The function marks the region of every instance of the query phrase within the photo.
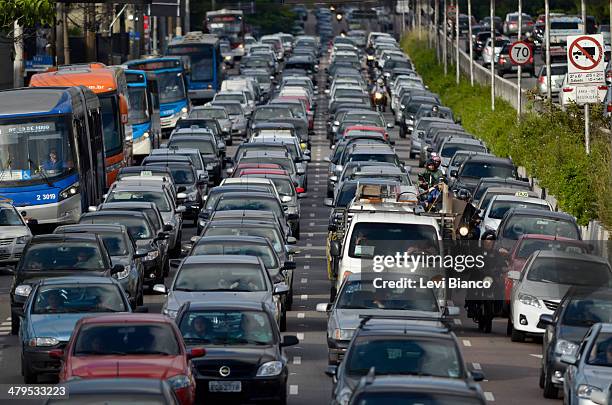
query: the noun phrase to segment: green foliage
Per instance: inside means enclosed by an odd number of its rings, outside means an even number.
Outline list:
[[[6,30],[11,30],[16,19],[22,27],[32,27],[36,24],[53,24],[55,15],[55,4],[50,0],[0,0],[0,23],[2,28]]]
[[[541,187],[546,188],[548,194],[556,197],[562,210],[576,216],[580,224],[586,224],[589,220],[598,218],[607,225],[612,225],[612,203],[609,199],[611,189],[610,158],[609,122],[604,118],[601,106],[593,106],[591,117],[591,156],[586,155],[584,140],[584,122],[582,110],[573,106],[564,111],[553,105],[545,105],[540,112],[527,111],[517,123],[516,110],[504,100],[497,98],[495,112],[491,111],[490,86],[472,85],[464,76],[458,86],[455,82],[454,74],[445,76],[442,67],[437,63],[435,51],[428,48],[426,40],[419,41],[415,35],[408,35],[402,42],[403,48],[407,51],[420,74],[433,92],[439,94],[444,104],[450,107],[461,119],[466,130],[485,141],[495,155],[511,157],[516,164],[525,167],[530,175],[538,179]],[[448,72],[454,72],[453,66]]]
[[[245,16],[247,24],[254,28],[261,35],[272,34],[283,31],[288,32],[293,23],[295,16],[288,6],[284,6],[273,0],[256,0],[256,13],[254,14]]]

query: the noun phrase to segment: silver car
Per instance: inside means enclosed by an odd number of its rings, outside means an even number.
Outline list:
[[[2,202],[0,205],[0,264],[15,264],[20,260],[24,247],[32,239],[32,234],[24,218],[16,209],[13,205],[7,202]]]
[[[564,77],[567,72],[568,68],[566,63],[556,63],[551,65],[551,93],[554,95],[558,95],[561,90],[563,82]],[[538,93],[542,96],[546,96],[547,94],[548,84],[546,70],[546,65],[542,66],[538,75],[537,84]]]
[[[585,336],[576,353],[562,356],[561,361],[568,365],[565,372],[563,381],[564,403],[572,405],[602,403],[601,399],[592,397],[602,397],[603,392],[607,393],[612,377],[612,323],[599,323],[592,326]]]

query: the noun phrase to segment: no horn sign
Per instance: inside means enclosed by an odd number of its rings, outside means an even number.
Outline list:
[[[605,81],[605,67],[603,41],[603,34],[590,35],[567,36],[568,83],[570,84],[601,83]]]

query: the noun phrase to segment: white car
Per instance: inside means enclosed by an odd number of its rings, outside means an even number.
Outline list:
[[[546,330],[538,327],[540,316],[544,314],[553,314],[559,305],[561,300],[572,286],[581,286],[588,287],[592,286],[607,287],[612,286],[612,268],[605,258],[592,255],[562,251],[540,251],[533,253],[527,260],[521,272],[513,270],[507,273],[507,277],[513,282],[510,306],[510,313],[508,329],[511,333],[511,339],[516,342],[523,341],[526,335],[542,335]]]
[[[10,202],[0,202],[0,264],[4,265],[9,264],[16,264],[20,259],[25,245],[29,242],[32,237],[32,233],[29,228],[24,218]]]
[[[500,224],[502,219],[507,211],[512,208],[529,208],[542,209],[548,211],[552,211],[551,205],[546,200],[538,198],[528,197],[528,193],[524,191],[524,196],[516,195],[521,193],[517,193],[514,195],[497,195],[492,198],[489,204],[485,209],[480,224],[480,234],[490,231],[492,232],[496,232]]]
[[[495,39],[494,50],[492,49],[493,45],[491,38],[487,39],[482,53],[483,63],[484,66],[488,66],[492,63],[492,59],[496,64],[500,53],[502,49],[506,44],[510,42],[508,38],[502,37],[498,37]]]

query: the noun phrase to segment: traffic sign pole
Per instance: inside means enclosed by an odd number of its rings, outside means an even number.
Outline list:
[[[490,0],[490,27],[492,46],[492,53],[490,66],[491,78],[491,107],[492,111],[495,111],[495,38],[496,40],[495,31],[495,22],[494,18],[495,14],[495,0]]]
[[[517,107],[517,116],[519,120],[522,113],[522,85],[521,81],[522,77],[522,66],[520,63],[518,66],[517,82],[517,86],[518,90],[517,93],[518,102]],[[518,41],[522,41],[522,0],[518,0]]]
[[[585,146],[587,155],[591,154],[590,153],[590,115],[589,104],[585,103],[584,107],[585,123]],[[585,0],[581,0],[581,9],[583,28],[583,34],[587,35],[586,5]],[[601,49],[599,55],[600,59],[603,59],[603,53]],[[571,52],[570,55],[571,58]]]

